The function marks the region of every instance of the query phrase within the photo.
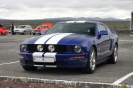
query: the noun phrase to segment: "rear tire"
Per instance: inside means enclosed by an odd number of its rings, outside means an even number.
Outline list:
[[[26,32],[24,30],[23,35],[26,35]]]
[[[35,33],[31,33],[34,35],[35,35]]]
[[[37,67],[31,66],[22,66],[24,70],[29,71],[33,71],[37,70]]]
[[[96,52],[94,48],[95,47],[91,47],[89,54],[87,63],[84,69],[84,72],[87,73],[91,74],[94,73],[96,66]]]
[[[113,50],[113,52],[110,57],[107,61],[108,63],[112,64],[116,64],[116,62],[118,58],[118,48],[116,44],[115,43]]]
[[[30,35],[32,35],[32,32],[30,32]]]

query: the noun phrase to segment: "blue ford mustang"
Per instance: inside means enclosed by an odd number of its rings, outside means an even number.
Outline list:
[[[47,67],[66,68],[82,68],[84,72],[91,73],[95,72],[96,65],[104,61],[107,61],[108,63],[115,64],[117,60],[118,56],[118,37],[115,32],[114,30],[110,30],[106,25],[100,22],[90,21],[66,21],[64,22],[60,22],[56,24],[43,35],[34,37],[26,40],[21,43],[20,48],[19,56],[20,62],[23,68],[27,71],[31,71],[35,70],[39,67]]]

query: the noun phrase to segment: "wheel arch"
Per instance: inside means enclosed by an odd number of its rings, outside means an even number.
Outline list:
[[[115,43],[117,47],[118,49],[118,42]]]
[[[96,55],[96,60],[97,58],[97,49],[96,45],[92,45],[91,47],[94,47]]]

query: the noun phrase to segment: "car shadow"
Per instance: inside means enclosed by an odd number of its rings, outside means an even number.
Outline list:
[[[82,68],[75,69],[61,68],[46,68],[40,67],[35,71],[26,71],[24,72],[35,74],[43,74],[56,75],[54,74],[59,75],[73,75],[71,74],[78,75],[84,75],[82,74],[86,75],[85,74],[87,75],[89,73],[85,73]],[[106,62],[104,62],[102,63],[97,65],[96,68],[95,72],[93,74],[97,73],[99,69],[100,69],[106,66],[106,65],[110,65]]]

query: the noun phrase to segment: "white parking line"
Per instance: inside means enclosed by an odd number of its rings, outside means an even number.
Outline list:
[[[133,72],[130,73],[121,78],[117,80],[113,83],[111,84],[116,85],[120,84],[120,83],[128,78],[133,75]]]
[[[129,35],[132,36],[133,36],[133,35]]]
[[[0,64],[0,66],[3,65],[11,64],[18,63],[20,61],[16,61],[14,62],[4,63]]]
[[[133,40],[120,40],[118,41],[123,41],[121,42],[125,41],[128,42],[126,41],[133,42]]]

